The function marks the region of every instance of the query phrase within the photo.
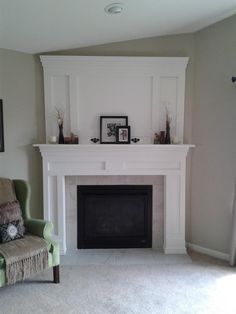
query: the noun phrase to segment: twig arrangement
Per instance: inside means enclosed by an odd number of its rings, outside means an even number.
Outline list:
[[[60,108],[55,108],[56,112],[56,114],[58,125],[59,127],[63,126],[64,120],[64,111]]]

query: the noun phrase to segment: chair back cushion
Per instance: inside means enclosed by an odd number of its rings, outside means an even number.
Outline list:
[[[16,200],[16,196],[13,182],[12,180],[5,178],[0,178],[0,205],[3,204],[14,201]]]

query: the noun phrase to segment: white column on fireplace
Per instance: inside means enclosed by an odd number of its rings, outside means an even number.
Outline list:
[[[66,254],[66,213],[65,190],[65,176],[89,176],[100,175],[104,176],[125,175],[148,175],[152,176],[161,175],[165,176],[165,185],[164,226],[164,244],[163,248],[165,253],[178,253],[182,254],[186,253],[185,242],[185,184],[186,158],[189,148],[194,145],[86,145],[54,145],[40,144],[35,146],[39,147],[43,160],[44,211],[44,219],[51,220],[54,224],[54,239],[60,243],[61,254]]]

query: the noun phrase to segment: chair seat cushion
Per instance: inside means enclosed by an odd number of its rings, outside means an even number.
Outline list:
[[[6,268],[5,267],[5,261],[4,257],[0,254],[0,269]],[[52,247],[52,243],[49,241],[44,239],[47,244],[48,251],[51,252]],[[26,236],[31,235],[29,233],[24,236],[28,237]],[[13,241],[17,241],[19,240],[15,240]],[[49,256],[51,255],[50,253]],[[0,245],[1,247],[1,243]]]

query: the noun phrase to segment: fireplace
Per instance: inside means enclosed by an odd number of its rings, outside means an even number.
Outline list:
[[[140,178],[139,183],[144,182],[140,177],[153,177],[164,176],[164,182],[163,186],[164,190],[164,234],[163,249],[166,254],[181,254],[186,253],[185,242],[185,186],[186,158],[189,148],[194,145],[105,145],[48,145],[43,144],[41,145],[34,145],[39,147],[43,158],[43,178],[44,200],[44,219],[54,222],[54,239],[60,243],[61,254],[66,254],[68,241],[67,237],[74,231],[74,239],[76,239],[76,230],[69,226],[70,231],[66,230],[66,216],[70,211],[70,205],[66,204],[66,187],[65,183],[66,177],[85,176],[88,178],[92,176],[101,176],[105,178],[112,177],[130,176]],[[154,228],[153,233],[153,242],[156,237],[156,230],[157,222],[154,217],[153,224]]]
[[[135,248],[152,247],[152,185],[86,185],[77,187],[77,215],[78,219],[77,226],[77,248]]]
[[[163,249],[165,253],[186,253],[185,242],[185,191],[186,157],[191,145],[152,145],[154,133],[162,128],[163,121],[165,121],[165,108],[162,104],[167,104],[172,117],[173,124],[172,132],[183,142],[184,119],[185,71],[188,58],[99,57],[62,56],[41,56],[44,72],[45,100],[45,131],[47,139],[57,131],[57,121],[51,114],[52,108],[62,106],[65,111],[65,132],[69,134],[72,130],[76,134],[79,130],[80,140],[80,145],[60,145],[36,144],[42,154],[43,164],[44,219],[52,221],[54,225],[53,236],[60,246],[61,254],[66,254],[67,248],[76,248],[76,236],[75,217],[72,225],[67,224],[67,218],[72,210],[71,204],[67,202],[66,179],[73,177],[89,176],[100,176],[111,179],[122,176],[131,176],[139,178],[139,184],[143,184],[143,176],[157,177],[164,176],[163,187],[164,191],[163,218]],[[99,129],[97,123],[97,117],[104,113],[117,114],[118,109],[118,113],[129,114],[133,132],[133,136],[138,136],[140,141],[131,145],[101,144],[97,145],[91,143],[90,139],[98,136]],[[156,230],[157,220],[153,209],[153,231],[152,244],[156,243],[157,234]],[[73,202],[73,209],[76,213],[77,204]],[[96,77],[87,74],[96,72]],[[116,98],[115,94],[117,90],[121,91]],[[89,106],[92,102],[96,106]],[[77,194],[74,190],[74,199]],[[97,184],[93,181],[91,185]],[[134,89],[139,92],[134,93]]]

